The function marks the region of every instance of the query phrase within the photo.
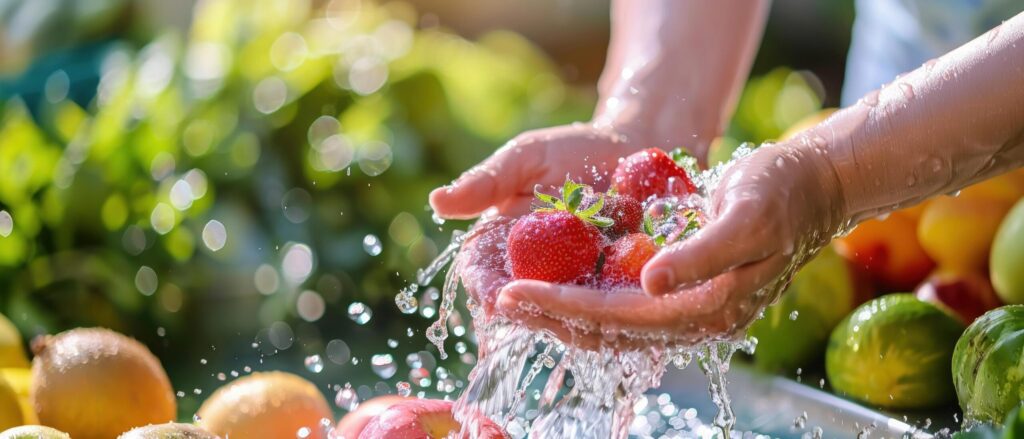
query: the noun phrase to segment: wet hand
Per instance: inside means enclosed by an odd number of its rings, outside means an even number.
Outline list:
[[[732,338],[748,326],[765,306],[775,300],[795,270],[827,243],[843,218],[841,197],[829,164],[796,141],[792,144],[764,148],[738,161],[723,177],[711,201],[711,222],[693,237],[665,248],[647,263],[642,274],[643,290],[601,291],[581,286],[553,284],[531,280],[514,280],[497,289],[493,285],[479,290],[497,312],[536,328],[549,330],[567,342],[585,346],[640,346],[656,343],[693,343],[704,340]]]
[[[618,159],[642,148],[644,144],[639,134],[631,133],[628,127],[600,127],[590,124],[574,124],[526,132],[513,139],[480,164],[466,172],[451,184],[434,190],[430,195],[430,205],[441,217],[462,219],[478,217],[484,210],[494,206],[502,216],[517,216],[528,212],[536,186],[561,186],[567,175],[575,181],[584,182],[602,191],[608,187],[608,176],[617,164]]]

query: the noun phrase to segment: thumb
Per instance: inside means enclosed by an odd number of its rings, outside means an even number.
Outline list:
[[[518,195],[525,190],[522,184],[537,167],[542,159],[540,149],[533,149],[528,152],[522,149],[517,150],[502,148],[483,162],[464,173],[451,184],[435,189],[430,193],[429,200],[431,206],[437,214],[445,218],[462,219],[474,218],[489,207],[501,204],[510,198]]]

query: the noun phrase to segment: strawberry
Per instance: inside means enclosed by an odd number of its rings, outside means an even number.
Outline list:
[[[580,205],[583,199],[584,185],[567,180],[562,189],[562,199],[537,192],[536,197],[549,206],[540,208],[521,218],[512,226],[507,241],[507,251],[513,279],[533,279],[556,283],[568,283],[582,280],[595,272],[600,254],[603,238],[598,228],[611,226],[614,221],[597,215],[603,206],[603,197],[580,211]]]
[[[605,198],[604,206],[599,213],[603,216],[612,219],[614,224],[604,230],[609,236],[620,236],[627,233],[636,232],[640,230],[643,220],[643,206],[636,198],[626,195],[617,194],[610,192]]]
[[[612,188],[621,194],[631,196],[639,200],[646,200],[652,196],[674,195],[679,196],[695,192],[696,188],[684,169],[663,151],[657,148],[650,148],[631,155],[624,159],[617,167],[612,177]]]
[[[604,249],[605,257],[605,262],[602,269],[602,278],[617,283],[638,286],[640,282],[640,275],[643,267],[659,250],[653,238],[644,233],[630,233],[620,238]]]

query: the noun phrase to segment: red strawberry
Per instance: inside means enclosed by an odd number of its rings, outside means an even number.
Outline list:
[[[605,248],[605,262],[602,269],[602,278],[618,283],[633,285],[639,285],[641,271],[644,265],[649,260],[657,253],[658,247],[649,235],[642,233],[632,233],[622,237],[609,246]]]
[[[533,279],[556,283],[574,282],[594,273],[599,259],[603,237],[596,226],[608,227],[612,224],[611,220],[595,215],[603,206],[603,196],[586,209],[579,210],[585,186],[567,181],[562,191],[563,198],[559,199],[549,195],[537,193],[537,197],[552,207],[541,208],[519,219],[511,228],[507,241],[507,248],[513,279]]]
[[[683,168],[677,165],[675,161],[663,151],[657,148],[649,148],[629,156],[618,165],[612,177],[612,188],[621,194],[631,196],[639,200],[647,200],[650,196],[681,195],[695,192],[696,188]]]
[[[601,215],[613,220],[614,224],[605,230],[610,236],[616,236],[639,231],[643,221],[643,206],[637,199],[626,195],[609,194],[605,198],[604,205],[600,211]]]

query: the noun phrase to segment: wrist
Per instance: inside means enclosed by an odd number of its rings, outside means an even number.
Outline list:
[[[639,147],[657,147],[667,150],[682,147],[703,161],[708,148],[716,136],[720,133],[722,124],[715,112],[693,111],[702,106],[672,94],[666,95],[664,91],[636,82],[620,81],[604,90],[603,89],[594,112],[593,122],[595,126],[610,127],[626,135],[630,143]]]

